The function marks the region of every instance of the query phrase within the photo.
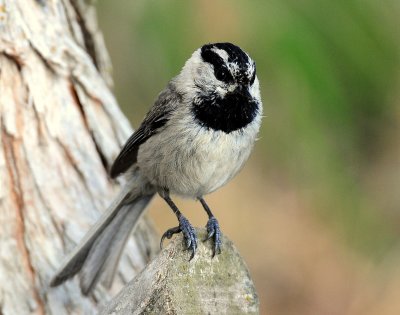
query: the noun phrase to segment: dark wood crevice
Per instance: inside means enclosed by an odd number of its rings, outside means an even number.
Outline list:
[[[106,112],[107,112],[106,106],[107,106],[103,101],[94,95],[93,95],[92,91],[88,90],[86,86],[81,82],[80,83],[79,78],[74,78],[73,81],[75,83],[79,86],[86,95],[88,97],[96,104],[100,107]],[[119,138],[117,128],[119,127],[114,124],[116,123],[111,123],[110,125],[113,132],[113,137],[118,140]],[[124,142],[120,143],[121,148],[125,143],[126,142]],[[106,158],[105,160],[107,165],[109,165],[109,164]]]
[[[24,64],[22,59],[18,55],[9,53],[4,51],[0,51],[0,53],[1,53],[16,66],[18,70],[18,72],[21,72],[21,70]]]
[[[71,94],[75,102],[75,103],[78,107],[80,114],[81,112],[82,119],[84,123],[85,128],[87,129],[91,137],[102,164],[107,174],[108,174],[109,165],[107,160],[100,147],[96,140],[96,138],[92,129],[89,124],[86,116],[85,109],[74,86],[74,83],[71,79],[70,84],[70,88]]]
[[[93,37],[86,24],[85,19],[82,14],[77,1],[75,0],[71,0],[71,4],[75,12],[77,17],[77,21],[81,29],[84,41],[84,44],[87,52],[91,58],[96,68],[99,70],[95,43]]]
[[[31,47],[33,52],[35,52],[38,57],[43,63],[49,71],[53,74],[55,74],[55,70],[48,59],[42,54],[38,48],[34,46],[32,42],[29,42],[30,47]]]

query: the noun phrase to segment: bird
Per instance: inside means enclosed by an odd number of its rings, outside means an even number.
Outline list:
[[[111,167],[110,173],[111,179],[123,175],[126,180],[120,192],[78,245],[67,257],[50,282],[51,287],[57,286],[79,273],[82,294],[88,295],[101,280],[110,286],[124,245],[150,200],[157,194],[163,198],[177,217],[178,225],[167,230],[161,237],[161,245],[165,238],[171,239],[174,234],[182,233],[186,248],[190,253],[190,261],[194,256],[198,245],[198,241],[195,229],[172,200],[171,195],[198,200],[208,215],[206,240],[213,242],[213,257],[221,252],[221,232],[219,223],[204,199],[205,195],[215,191],[231,180],[242,168],[248,159],[258,135],[261,123],[263,110],[255,62],[248,54],[235,44],[226,42],[206,44],[196,50],[186,62],[178,75],[171,79],[164,90],[160,93],[138,128],[130,137],[122,148]]]

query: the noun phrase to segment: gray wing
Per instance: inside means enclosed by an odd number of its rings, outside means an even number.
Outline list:
[[[159,96],[155,103],[148,113],[138,129],[137,129],[127,141],[111,167],[110,176],[114,178],[128,170],[133,165],[137,162],[137,156],[140,145],[144,143],[152,136],[162,130],[162,128],[168,121],[171,113],[180,99],[181,97],[170,84]]]

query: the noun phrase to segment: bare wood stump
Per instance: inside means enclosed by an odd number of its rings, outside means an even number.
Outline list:
[[[184,249],[182,235],[175,239],[138,275],[118,294],[102,312],[101,315],[159,314],[259,314],[259,303],[257,295],[246,265],[231,241],[223,237],[222,253],[212,259],[211,242],[200,242],[195,257],[189,262],[189,252]],[[199,241],[206,236],[206,230],[198,230]]]

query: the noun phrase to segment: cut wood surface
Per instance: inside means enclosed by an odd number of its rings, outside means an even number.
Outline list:
[[[105,315],[117,315],[172,314],[182,315],[193,314],[258,314],[259,310],[258,298],[247,268],[243,260],[232,243],[226,237],[222,237],[222,253],[212,258],[211,241],[199,242],[199,247],[193,259],[189,261],[190,254],[184,247],[181,235],[173,240],[156,258],[120,292],[100,314]],[[197,230],[200,241],[206,237],[206,230]]]

